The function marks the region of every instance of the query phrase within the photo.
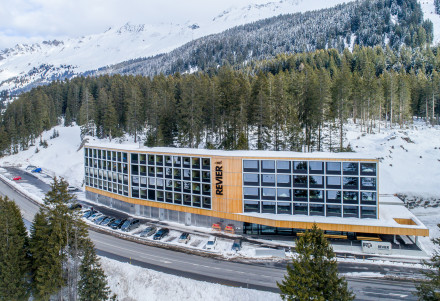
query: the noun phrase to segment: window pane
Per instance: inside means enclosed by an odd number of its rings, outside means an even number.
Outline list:
[[[341,177],[337,176],[328,176],[327,179],[327,185],[334,186],[340,186],[341,184]]]
[[[340,172],[341,170],[341,163],[339,162],[328,162],[326,163],[327,167],[327,171],[332,172]]]
[[[262,174],[262,185],[265,186],[275,186],[275,175],[273,174]]]
[[[277,161],[277,171],[280,172],[290,172],[291,167],[290,166],[290,161]]]
[[[343,200],[345,205],[345,203],[350,204],[357,204],[358,202],[358,194],[357,192],[349,191],[344,191],[343,194]]]
[[[294,198],[302,198],[307,199],[307,190],[303,189],[294,189]]]
[[[247,198],[258,199],[259,197],[259,188],[249,187],[244,187],[243,189],[244,193],[244,197]]]
[[[261,161],[262,163],[262,169],[265,170],[275,170],[275,161],[273,160],[263,160]]]
[[[344,174],[358,174],[358,163],[356,162],[344,162],[343,165],[343,170]]]
[[[321,173],[323,172],[323,162],[319,161],[310,161],[309,164],[309,168],[310,172],[314,172]]]
[[[342,210],[341,206],[329,205],[327,205],[327,216],[341,216],[342,212]]]
[[[259,175],[257,174],[253,174],[245,173],[244,176],[244,181],[245,185],[254,185],[258,186],[259,184]]]
[[[275,213],[275,207],[276,203],[274,202],[262,202],[262,213]]]
[[[322,176],[309,176],[309,186],[312,187],[322,187],[324,186],[324,182],[323,178],[325,178]]]
[[[358,177],[343,177],[343,184],[344,188],[351,188],[358,189]]]
[[[260,212],[260,207],[259,209],[260,202],[252,201],[245,201],[244,204],[244,212]]]
[[[307,187],[307,176],[303,176],[295,175],[293,177],[293,186],[296,187]]]
[[[263,199],[275,199],[276,191],[274,188],[262,188],[262,195]]]
[[[278,202],[277,205],[277,214],[291,214],[292,208],[291,203],[286,203]]]
[[[322,190],[310,190],[309,193],[310,201],[321,202],[325,201],[324,200],[324,191]]]
[[[376,173],[376,163],[361,163],[361,172],[362,174],[375,175]]]
[[[308,168],[307,161],[295,161],[293,162],[294,172],[298,172],[305,173],[307,172],[307,166]]]
[[[282,175],[278,174],[277,177],[277,184],[278,186],[289,187],[291,186],[291,176],[289,175]]]
[[[294,203],[293,214],[306,215],[308,214],[308,207],[306,203]]]
[[[243,160],[243,167],[245,171],[248,170],[253,171],[257,171],[259,170],[259,166],[258,165],[259,161],[257,160]]]
[[[277,199],[280,200],[290,200],[291,198],[291,190],[289,189],[282,188],[278,188],[277,191]]]
[[[327,202],[336,203],[340,203],[341,201],[341,197],[342,193],[341,191],[333,190],[327,190]]]
[[[362,189],[375,189],[376,187],[376,178],[372,177],[362,177],[361,179],[361,183]]]

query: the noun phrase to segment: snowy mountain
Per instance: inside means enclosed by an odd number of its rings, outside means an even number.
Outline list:
[[[249,52],[254,60],[272,56],[285,51],[297,51],[312,50],[322,43],[323,24],[327,24],[331,27],[325,34],[333,39],[334,43],[329,45],[325,43],[319,47],[351,47],[355,37],[346,32],[346,26],[353,27],[353,19],[344,22],[340,20],[347,17],[349,9],[344,12],[339,11],[339,17],[335,12],[331,19],[315,10],[338,6],[334,9],[336,13],[343,2],[360,3],[364,1],[357,2],[340,0],[245,0],[234,6],[207,14],[201,14],[181,24],[175,24],[165,13],[161,24],[133,24],[129,22],[121,26],[111,26],[104,32],[76,38],[47,41],[30,45],[22,44],[0,51],[0,91],[5,90],[17,93],[54,80],[68,78],[78,75],[117,73],[142,74],[149,75],[161,72],[185,71],[197,69],[200,64],[199,57],[195,58],[195,53],[203,49],[217,52],[216,47],[222,47],[221,43],[241,43],[250,36],[248,43],[258,46],[262,53],[252,50],[242,54],[241,62],[247,61]],[[298,20],[288,28],[278,27],[286,25],[273,17],[272,24],[264,24],[264,19],[281,15],[312,11],[315,19],[306,14],[300,15]],[[433,21],[435,34],[440,31],[435,29],[440,26],[440,16],[433,13],[433,0],[420,1],[425,15]],[[364,34],[365,38],[376,41],[364,43],[364,45],[381,44],[389,40],[387,36]],[[262,28],[251,28],[257,20],[262,20],[258,26],[266,28],[266,32],[273,31],[269,38],[271,45],[261,38]],[[222,57],[218,57],[210,61],[211,65],[221,63],[226,56],[236,55],[234,49],[227,44],[229,53],[221,53]],[[238,28],[240,36],[235,31],[231,33],[228,29],[246,24],[247,27]],[[309,17],[308,24],[300,19],[303,16]],[[300,38],[296,37],[292,41],[292,36],[297,33],[303,34]],[[311,41],[315,44],[310,50],[307,43]],[[435,35],[434,42],[440,41],[440,35]],[[397,17],[391,16],[391,22],[397,22]],[[377,28],[384,28],[383,24],[378,24]],[[403,24],[404,31],[410,27]],[[283,21],[291,22],[285,16]],[[206,57],[209,53],[201,53]],[[304,27],[310,32],[305,33]],[[352,6],[350,11],[356,11]],[[280,33],[285,35],[279,38]]]
[[[0,90],[18,91],[23,88],[27,88],[54,80],[69,77],[103,67],[136,58],[153,56],[162,53],[166,53],[192,40],[211,34],[218,33],[235,26],[278,15],[331,7],[344,2],[344,0],[281,0],[273,1],[263,0],[257,1],[247,0],[233,7],[226,7],[221,12],[216,11],[209,15],[201,15],[197,20],[189,20],[183,24],[176,24],[165,15],[162,24],[132,24],[128,22],[122,26],[110,27],[106,32],[81,37],[62,40],[44,41],[40,43],[29,45],[24,44],[0,51]]]

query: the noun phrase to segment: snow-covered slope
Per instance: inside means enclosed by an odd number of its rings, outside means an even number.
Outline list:
[[[163,12],[163,22],[159,24],[149,24],[147,19],[145,24],[136,25],[128,23],[122,26],[110,27],[107,31],[87,36],[62,40],[45,41],[40,43],[29,45],[21,44],[11,48],[0,51],[0,90],[16,90],[34,83],[48,82],[56,78],[77,74],[136,58],[153,56],[162,53],[166,53],[194,39],[211,34],[218,33],[235,26],[282,14],[300,12],[331,7],[344,2],[352,2],[348,0],[278,0],[274,1],[266,0],[245,0],[232,7],[226,7],[220,11],[213,11],[208,14],[195,14],[196,16],[182,24],[175,24],[172,19]]]
[[[418,1],[421,5],[421,6],[424,16],[425,19],[428,19],[432,21],[434,30],[434,35],[433,44],[437,45],[440,41],[440,15],[436,14],[435,11],[434,4],[434,0],[420,0]]]

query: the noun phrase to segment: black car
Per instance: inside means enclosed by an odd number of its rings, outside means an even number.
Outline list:
[[[153,237],[154,240],[160,240],[167,235],[168,235],[169,231],[169,229],[165,228],[161,228],[160,230],[156,232],[156,233]]]
[[[70,210],[81,209],[82,209],[82,205],[77,203],[73,203],[75,204],[71,204],[69,207]]]
[[[120,229],[122,226],[127,220],[128,219],[118,219],[112,223],[111,222],[108,226],[112,228],[113,229]]]
[[[155,232],[157,228],[154,226],[149,226],[143,230],[140,234],[140,237],[147,237],[151,235]]]
[[[122,225],[121,230],[125,232],[128,232],[135,229],[140,226],[140,220],[138,219],[129,219]]]

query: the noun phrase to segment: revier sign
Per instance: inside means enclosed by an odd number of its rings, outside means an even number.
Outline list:
[[[365,253],[380,254],[391,254],[392,250],[392,246],[390,242],[386,242],[368,241],[362,241],[362,249]]]
[[[223,195],[223,168],[222,161],[218,161],[216,162],[215,163],[215,183],[216,195]]]

